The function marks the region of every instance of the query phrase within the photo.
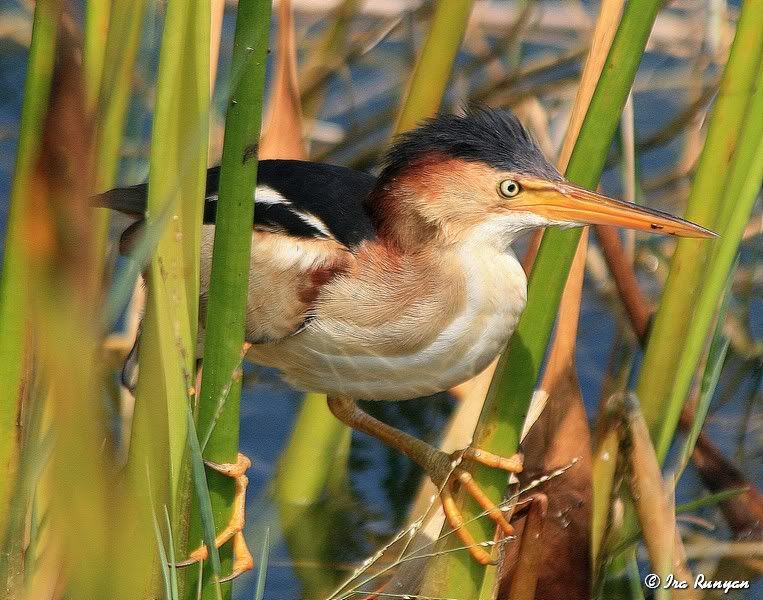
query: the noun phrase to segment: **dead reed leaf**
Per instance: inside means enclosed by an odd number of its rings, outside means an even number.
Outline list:
[[[511,589],[507,592],[500,588],[509,580],[501,578],[498,594],[499,599],[505,597],[514,600],[533,600],[537,597],[536,593],[539,577],[543,570],[542,559],[543,549],[547,542],[548,535],[543,536],[544,527],[548,519],[548,497],[542,493],[535,493],[527,499],[528,505],[527,515],[518,534],[521,541],[518,548],[518,555],[515,570],[515,575],[511,581]]]
[[[282,158],[305,160],[307,156],[303,140],[302,113],[297,74],[296,51],[291,0],[281,0],[278,5],[278,28],[275,73],[266,116],[264,131],[261,137],[259,152],[259,159]]]
[[[631,396],[625,396],[624,401],[627,439],[629,443],[630,483],[631,494],[640,521],[642,534],[650,559],[652,571],[658,574],[663,582],[669,573],[677,580],[689,581],[693,578],[686,565],[684,548],[675,521],[675,505],[668,497],[672,498],[673,485],[665,485],[646,423],[639,409],[637,400]],[[673,589],[673,598],[686,599],[696,597],[693,589]]]

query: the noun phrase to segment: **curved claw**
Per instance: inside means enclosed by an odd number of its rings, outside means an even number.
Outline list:
[[[221,578],[220,582],[226,582],[236,578],[245,572],[253,569],[254,565],[253,558],[249,550],[244,537],[243,532],[239,531],[232,539],[233,547],[233,554],[234,558],[231,573],[225,577]]]

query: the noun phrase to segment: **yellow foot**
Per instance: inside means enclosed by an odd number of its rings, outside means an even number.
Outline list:
[[[456,466],[449,475],[440,492],[440,497],[445,516],[454,533],[465,545],[475,560],[484,565],[493,563],[490,553],[483,550],[465,526],[463,515],[456,505],[453,495],[455,485],[461,485],[483,510],[497,525],[506,536],[514,534],[514,528],[506,519],[500,508],[490,500],[468,472]],[[501,469],[510,473],[518,473],[522,471],[523,456],[519,454],[506,458],[481,450],[469,448],[455,452],[450,455],[453,460],[470,460],[487,466]]]
[[[245,474],[246,470],[251,466],[251,461],[243,454],[239,452],[236,464],[227,463],[223,464],[205,461],[206,466],[221,474],[235,479],[235,491],[233,512],[229,524],[215,537],[215,547],[219,548],[231,539],[233,546],[233,565],[231,573],[220,581],[228,581],[253,568],[253,558],[248,548],[243,534],[245,510],[245,497],[248,480]],[[187,560],[175,564],[179,567],[185,567],[199,562],[208,558],[208,550],[206,545],[202,545],[191,553]]]

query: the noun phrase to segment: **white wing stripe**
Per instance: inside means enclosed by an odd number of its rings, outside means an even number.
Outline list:
[[[262,204],[275,205],[282,204],[280,205],[290,206],[291,202],[278,191],[268,186],[257,186],[255,193],[256,203]]]
[[[322,220],[313,214],[296,210],[292,208],[290,211],[304,222],[318,231],[326,238],[333,239],[333,236],[330,231]]]

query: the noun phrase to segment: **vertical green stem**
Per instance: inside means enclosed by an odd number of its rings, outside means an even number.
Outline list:
[[[722,288],[732,261],[707,263],[719,244],[682,239],[678,243],[657,315],[651,331],[636,390],[655,445],[658,460],[663,461],[671,445],[678,419],[717,307],[720,291],[712,289],[713,282]],[[725,216],[734,205],[735,215],[750,213],[741,189],[754,174],[748,171],[753,165],[754,146],[760,137],[760,116],[748,109],[763,46],[763,32],[759,26],[763,13],[763,2],[754,0],[743,4],[735,38],[712,114],[708,133],[693,184],[686,213],[687,218],[720,229],[722,247],[736,251],[739,238],[724,232]],[[603,594],[613,594],[622,583],[619,578],[632,576],[621,568],[633,556],[630,551],[612,561]],[[617,534],[620,539],[628,539],[636,530],[634,511],[626,511],[624,526]],[[741,134],[747,150],[734,152]],[[702,286],[703,279],[712,283],[710,289]],[[747,127],[742,127],[746,114],[750,115]],[[704,307],[693,313],[698,302]]]
[[[89,1],[86,17],[85,52],[84,63],[86,78],[86,105],[90,114],[95,116],[96,124],[94,190],[99,192],[115,186],[118,171],[120,151],[126,120],[128,104],[133,85],[133,70],[137,56],[146,4],[146,0],[116,0],[109,2]],[[108,232],[109,212],[103,209],[96,209],[96,244],[98,248],[104,248]],[[101,270],[100,256],[95,268]]]
[[[456,56],[461,45],[471,11],[473,0],[440,0],[436,5],[428,33],[409,84],[408,92],[400,112],[395,130],[398,133],[412,129],[420,120],[434,115],[439,110]]]
[[[209,37],[210,15],[209,0],[168,0],[160,56],[152,134],[147,209],[148,229],[165,211],[169,216],[147,272],[147,300],[140,347],[140,370],[130,452],[130,470],[136,485],[145,486],[146,476],[150,477],[155,501],[154,514],[162,514],[165,505],[170,507],[177,540],[185,540],[184,525],[188,511],[184,509],[189,471],[186,463],[188,392],[194,379],[198,303],[199,243],[206,180],[209,97]]]
[[[114,0],[111,7],[107,42],[103,60],[103,75],[100,88],[96,150],[96,191],[108,189],[115,184],[119,166],[120,150],[126,119],[128,104],[133,87],[133,71],[138,52],[142,26],[147,0]]]
[[[28,278],[20,246],[24,236],[21,226],[21,218],[25,211],[30,176],[38,154],[42,124],[46,112],[54,63],[58,21],[61,4],[58,0],[39,0],[35,7],[32,37],[29,53],[22,111],[2,266],[0,273],[0,331],[0,410],[0,537],[4,531],[8,508],[9,494],[14,480],[18,455],[18,433],[16,426],[21,397],[22,373],[26,340],[25,330],[28,314],[27,282]]]
[[[318,393],[307,393],[290,436],[289,441],[280,458],[275,481],[275,492],[279,501],[305,506],[314,504],[320,501],[339,466],[346,462],[351,431],[334,417],[329,410],[326,401],[326,395]],[[310,464],[312,468],[305,470],[305,464]]]
[[[240,377],[236,377],[244,335],[244,321],[247,297],[257,165],[256,153],[261,127],[261,115],[270,20],[271,4],[270,0],[241,0],[238,7],[233,54],[233,86],[227,112],[208,306],[207,310],[203,375],[198,410],[197,431],[206,431],[215,416],[219,399],[227,387],[230,391],[205,449],[205,458],[222,463],[236,462],[239,442]],[[208,477],[215,523],[222,524],[230,518],[233,484],[231,479],[209,471]],[[212,589],[208,577],[204,585],[203,597],[211,597]],[[197,540],[201,537],[194,522],[191,538]],[[229,597],[231,588],[228,584],[223,590]],[[231,562],[223,555],[223,568]]]
[[[701,283],[712,248],[711,244],[693,239],[680,239],[671,263],[671,269],[663,292],[663,296],[651,332],[636,390],[653,439],[658,440],[658,459],[663,460],[676,426],[683,399],[678,397],[666,408],[666,399],[670,397],[675,380],[680,354],[676,350],[685,340],[693,308],[697,301]],[[717,217],[722,209],[721,202],[730,162],[738,139],[756,75],[763,45],[763,0],[748,0],[743,3],[733,45],[711,116],[709,129],[692,187],[686,213],[687,218],[711,228],[717,225]]]
[[[692,319],[687,319],[688,329],[678,349],[675,375],[669,388],[670,394],[660,425],[656,446],[659,458],[663,461],[669,450],[684,401],[687,396],[709,336],[730,270],[733,266],[745,225],[748,221],[763,180],[763,144],[763,65],[760,66],[756,89],[751,99],[744,126],[741,130],[739,142],[728,173],[727,185],[720,199],[719,214],[716,222],[720,235],[706,268],[701,270],[702,281],[696,288],[696,303]]]
[[[84,105],[85,110],[88,115],[94,115],[98,103],[103,72],[105,55],[107,47],[107,35],[112,3],[99,0],[88,0],[86,6],[84,24],[83,57],[84,87],[85,98]],[[94,225],[97,247],[103,248],[106,240],[109,218],[108,211],[100,209],[96,211]],[[100,271],[102,267],[100,258],[103,253],[99,253],[99,259],[94,268]]]
[[[84,34],[83,65],[85,77],[85,108],[91,115],[97,104],[100,92],[102,76],[104,71],[104,60],[107,47],[107,35],[112,3],[99,0],[87,0],[84,24]]]

